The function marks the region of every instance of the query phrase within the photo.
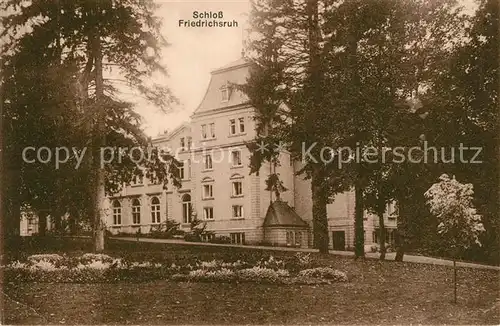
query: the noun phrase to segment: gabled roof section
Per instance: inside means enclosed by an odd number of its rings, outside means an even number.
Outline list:
[[[174,129],[173,131],[166,134],[161,135],[152,139],[153,144],[154,143],[158,143],[163,141],[167,141],[171,140],[174,136],[178,134],[183,130],[187,128],[189,128],[190,124],[187,122],[184,123]]]
[[[224,108],[231,107],[247,103],[248,99],[243,93],[235,89],[231,84],[245,84],[249,74],[250,63],[246,58],[241,58],[237,60],[217,69],[213,70],[211,73],[211,78],[205,94],[198,108],[194,111],[193,116],[209,111]],[[226,101],[222,101],[222,96],[221,89],[225,86],[229,87],[229,99]]]
[[[263,226],[266,227],[299,227],[304,228],[309,226],[305,221],[301,219],[299,215],[285,202],[278,200],[271,203],[267,211]]]

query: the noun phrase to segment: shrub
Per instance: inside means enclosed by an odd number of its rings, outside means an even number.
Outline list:
[[[110,268],[111,266],[111,264],[109,263],[97,260],[93,261],[91,261],[86,264],[83,264],[81,263],[75,268],[80,269],[88,269],[105,270]]]
[[[230,244],[231,242],[231,238],[227,236],[215,236],[209,240],[210,243],[223,244]]]
[[[35,262],[28,268],[33,269],[35,269],[47,271],[54,271],[58,269],[55,264],[49,261],[45,260],[40,260]]]
[[[316,267],[318,268],[306,269],[299,272],[299,276],[302,277],[317,278],[328,279],[337,282],[347,282],[348,280],[346,273],[336,270],[333,269],[329,267]]]
[[[283,260],[275,259],[272,255],[267,258],[268,259],[263,258],[257,262],[255,266],[258,267],[266,268],[276,270],[284,269],[285,268],[285,264]]]
[[[37,255],[32,255],[27,258],[27,260],[31,263],[35,263],[41,261],[46,261],[55,264],[63,260],[64,257],[57,254],[35,254]]]
[[[270,241],[266,240],[263,240],[256,243],[258,244],[256,245],[261,246],[265,246],[272,247],[273,245]]]
[[[311,256],[310,253],[307,254],[299,252],[294,255],[290,257],[286,257],[285,260],[285,268],[290,271],[293,272],[297,272],[301,270],[310,268],[314,267],[315,262]]]
[[[275,269],[266,268],[255,266],[255,267],[243,269],[237,272],[238,279],[242,281],[261,282],[277,283],[281,282],[281,279],[289,276],[289,272],[283,269],[273,270]]]
[[[188,233],[184,235],[184,240],[188,242],[202,242],[200,234]]]
[[[174,235],[178,234],[180,223],[177,222],[173,220],[169,219],[157,225],[151,226],[150,232],[149,232],[148,236],[154,238],[171,239],[175,236]]]
[[[111,262],[115,259],[110,256],[105,254],[85,253],[80,257],[80,261],[83,262],[85,262],[98,261],[111,263]]]
[[[85,254],[78,257],[59,257],[52,255],[36,255],[26,262],[15,261],[4,267],[4,275],[7,280],[16,282],[62,282],[87,283],[125,281],[131,281],[135,282],[156,279],[164,279],[175,271],[168,268],[164,268],[161,264],[149,262],[128,262],[121,258],[116,259],[107,255],[97,254]]]
[[[199,281],[224,282],[233,281],[236,276],[235,272],[226,268],[222,268],[217,270],[198,269],[196,270],[190,271],[188,275],[188,279],[193,280]]]

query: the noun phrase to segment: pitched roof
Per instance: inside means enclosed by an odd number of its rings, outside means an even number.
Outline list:
[[[267,211],[263,226],[266,227],[286,226],[295,227],[307,227],[309,226],[287,203],[278,200],[271,203]]]
[[[183,130],[190,127],[190,126],[188,122],[185,122],[183,123],[170,132],[164,133],[166,134],[159,135],[153,138],[152,141],[153,143],[157,143],[171,140],[175,135],[179,133]]]
[[[250,64],[244,57],[239,59],[211,72],[211,78],[205,94],[197,109],[194,111],[193,116],[207,111],[244,104],[248,102],[248,98],[241,92],[231,88],[230,84],[245,84],[249,74],[249,68]],[[222,103],[221,92],[221,88],[224,86],[230,86],[229,100]]]

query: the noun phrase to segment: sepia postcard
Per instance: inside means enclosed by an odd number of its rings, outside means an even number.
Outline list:
[[[5,0],[0,5],[0,248],[0,323],[38,325],[192,325],[405,325],[409,324],[496,325],[500,323],[500,108],[499,104],[500,8],[499,0]]]

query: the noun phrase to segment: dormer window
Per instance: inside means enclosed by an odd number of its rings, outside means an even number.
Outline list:
[[[227,102],[229,99],[229,89],[226,84],[221,87],[221,101],[223,102]]]

